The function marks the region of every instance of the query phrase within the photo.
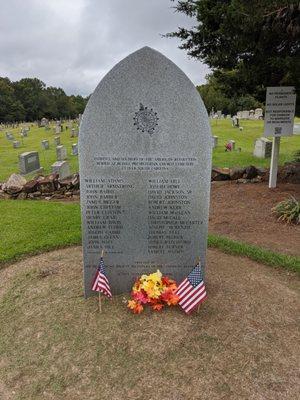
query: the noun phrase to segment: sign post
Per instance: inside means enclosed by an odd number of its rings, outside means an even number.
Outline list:
[[[264,130],[264,136],[273,136],[273,142],[271,160],[269,182],[269,188],[275,188],[277,183],[277,174],[279,157],[280,139],[281,136],[293,136],[293,128],[295,111],[296,101],[295,87],[268,87],[266,97],[265,121]]]

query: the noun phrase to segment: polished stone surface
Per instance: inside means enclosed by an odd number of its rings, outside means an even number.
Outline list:
[[[137,276],[159,269],[179,281],[184,278],[193,267],[197,256],[205,264],[211,169],[211,132],[206,110],[200,97],[193,84],[176,65],[160,53],[148,47],[144,47],[118,63],[101,81],[88,102],[80,127],[79,146],[84,263],[84,284],[86,297],[91,294],[91,283],[103,248],[106,253],[104,257],[108,277],[113,293],[128,292]]]

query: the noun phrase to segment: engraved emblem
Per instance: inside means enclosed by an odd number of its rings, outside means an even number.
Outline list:
[[[143,132],[147,132],[151,135],[153,134],[155,129],[158,124],[158,120],[157,113],[147,107],[145,107],[141,102],[140,105],[140,109],[135,114],[134,120],[134,124],[137,128],[137,130],[141,130]]]

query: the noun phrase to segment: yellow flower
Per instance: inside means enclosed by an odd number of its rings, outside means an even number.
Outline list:
[[[151,290],[154,286],[154,283],[151,281],[145,280],[143,283],[142,281],[141,288],[147,292],[149,291],[147,290]]]
[[[154,283],[158,282],[156,283],[161,283],[162,274],[158,269],[157,272],[149,275],[148,280],[150,280],[154,282]]]
[[[156,299],[154,298],[159,298],[161,294],[161,291],[158,287],[154,286],[154,287],[149,289],[147,292],[148,296],[151,298]]]

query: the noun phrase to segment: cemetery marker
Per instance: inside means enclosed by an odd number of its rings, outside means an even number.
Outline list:
[[[91,283],[103,248],[106,253],[106,270],[113,294],[128,292],[137,277],[144,273],[150,273],[159,268],[163,273],[179,281],[193,269],[195,257],[199,255],[205,266],[210,185],[212,141],[207,113],[199,94],[193,84],[179,68],[163,55],[148,47],[144,47],[118,63],[101,81],[90,98],[81,121],[79,140],[80,179],[84,264],[84,285],[86,298],[92,294]]]

